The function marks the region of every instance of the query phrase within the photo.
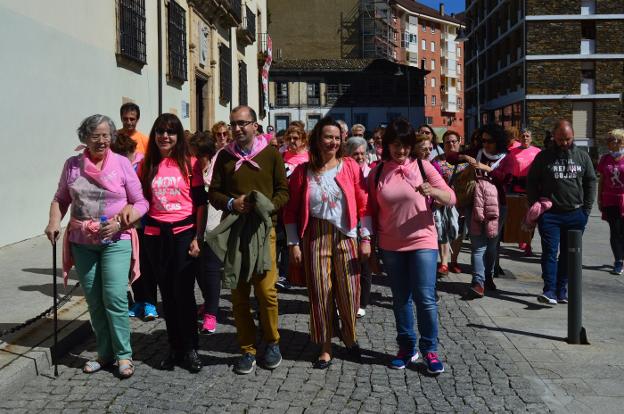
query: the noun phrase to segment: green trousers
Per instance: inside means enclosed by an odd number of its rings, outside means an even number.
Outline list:
[[[91,324],[95,334],[98,355],[101,360],[107,362],[112,360],[131,359],[132,355],[128,309],[127,289],[131,254],[131,242],[127,240],[120,240],[108,245],[89,245],[72,243],[71,248],[80,283],[84,291],[91,319]]]

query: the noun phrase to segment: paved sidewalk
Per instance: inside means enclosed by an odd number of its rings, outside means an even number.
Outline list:
[[[246,412],[297,413],[372,412],[376,413],[453,412],[544,412],[548,410],[514,361],[492,334],[468,325],[482,323],[468,303],[451,294],[443,294],[440,312],[440,352],[447,365],[447,372],[437,377],[428,376],[420,363],[401,371],[388,369],[389,358],[396,352],[394,323],[389,287],[374,286],[373,302],[358,327],[358,337],[364,352],[364,361],[360,364],[342,360],[344,348],[337,345],[334,364],[326,371],[312,370],[312,363],[319,350],[308,341],[308,303],[303,288],[280,296],[281,347],[284,357],[282,365],[272,372],[259,367],[250,376],[239,376],[232,372],[232,364],[238,355],[232,317],[224,316],[216,334],[201,337],[200,352],[206,366],[197,376],[179,368],[170,373],[155,368],[167,352],[165,326],[163,320],[147,323],[133,320],[133,339],[137,372],[132,379],[121,381],[108,372],[84,375],[80,369],[87,358],[95,357],[93,339],[74,348],[73,352],[62,360],[59,378],[41,376],[32,381],[19,392],[0,402],[0,409],[12,412],[116,412]],[[221,305],[224,309],[230,308],[228,292],[223,292]]]
[[[469,301],[470,305],[480,317],[482,322],[469,325],[479,331],[496,337],[524,375],[531,379],[541,391],[540,395],[552,409],[578,413],[622,413],[624,402],[624,327],[622,316],[624,312],[624,277],[609,274],[613,260],[609,242],[609,231],[607,223],[601,220],[596,208],[589,221],[583,241],[583,325],[587,331],[590,345],[570,345],[564,340],[567,336],[567,305],[547,306],[536,302],[536,296],[542,292],[543,283],[541,278],[540,257],[541,250],[538,232],[533,242],[534,257],[524,258],[515,246],[507,245],[503,252],[501,266],[515,275],[516,279],[495,279],[499,291],[479,300]],[[446,283],[450,285],[470,283],[470,275],[451,276]],[[469,255],[467,249],[460,255],[460,261],[469,262]]]

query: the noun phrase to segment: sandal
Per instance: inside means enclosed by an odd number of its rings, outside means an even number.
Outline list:
[[[110,364],[109,363],[105,363],[98,360],[89,360],[91,361],[87,361],[83,367],[83,372],[89,374],[95,373],[95,372],[99,371],[106,366]]]
[[[118,362],[118,372],[120,377],[124,379],[129,378],[134,374],[134,365],[132,361],[133,360],[126,360],[126,362]]]

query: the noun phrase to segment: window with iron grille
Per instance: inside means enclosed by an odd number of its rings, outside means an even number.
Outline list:
[[[146,63],[146,29],[145,6],[145,0],[119,0],[118,6],[119,16],[119,54],[123,56],[144,64]]]
[[[169,75],[171,79],[183,82],[187,80],[187,65],[186,42],[186,23],[185,10],[173,0],[169,2],[168,11],[168,46],[169,68]]]
[[[349,93],[351,86],[350,84],[332,83],[326,85],[326,105],[332,105],[336,103],[338,99],[344,95]]]
[[[220,102],[230,102],[232,95],[232,84],[231,61],[231,53],[230,48],[224,44],[219,45],[219,68],[220,90]]]
[[[248,101],[248,95],[247,90],[248,92],[247,81],[247,66],[244,62],[240,62],[239,65],[239,105],[247,105]]]
[[[276,106],[283,107],[288,106],[289,103],[288,84],[287,82],[276,82]]]
[[[320,84],[317,82],[311,82],[307,83],[307,105],[312,106],[319,106],[320,104]]]

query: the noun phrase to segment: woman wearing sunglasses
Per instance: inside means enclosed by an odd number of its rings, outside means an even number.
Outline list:
[[[506,214],[505,186],[511,182],[513,167],[513,162],[510,157],[506,157],[508,150],[507,140],[504,129],[497,125],[483,126],[480,144],[464,153],[450,152],[446,154],[447,161],[452,164],[460,162],[468,162],[474,171],[475,180],[473,202],[470,215],[465,216],[470,218],[471,260],[473,276],[468,296],[474,298],[483,298],[485,289],[492,290],[496,289],[493,279],[498,251],[498,243],[501,228],[504,222]]]
[[[197,353],[198,335],[196,324],[196,306],[194,292],[195,276],[198,270],[199,245],[204,232],[207,197],[204,187],[201,164],[196,158],[191,157],[181,122],[174,114],[164,113],[157,118],[150,133],[145,159],[138,169],[145,196],[150,203],[150,208],[146,216],[141,254],[141,266],[155,275],[161,292],[170,349],[169,356],[159,364],[162,370],[172,370],[176,364],[182,363],[191,373],[201,371],[202,363]]]

